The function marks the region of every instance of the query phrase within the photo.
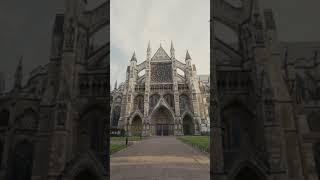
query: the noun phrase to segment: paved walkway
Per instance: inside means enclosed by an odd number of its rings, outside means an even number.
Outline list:
[[[198,151],[176,139],[175,137],[153,137],[142,141],[129,147],[125,150],[112,155],[110,160],[111,168],[111,180],[209,180],[209,156]]]

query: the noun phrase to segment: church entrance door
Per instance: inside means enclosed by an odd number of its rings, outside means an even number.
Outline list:
[[[74,179],[75,180],[98,180],[98,177],[90,171],[88,170],[83,170],[85,171],[81,171]]]
[[[265,179],[261,173],[256,170],[249,167],[245,167],[243,168],[242,168],[240,172],[235,176],[234,180],[247,180],[251,179],[258,180],[265,180]]]
[[[163,107],[160,107],[153,113],[152,118],[152,125],[154,129],[154,135],[161,136],[167,136],[174,135],[174,127],[173,118],[170,112],[167,108]]]
[[[157,124],[156,127],[156,135],[159,136],[166,136],[173,135],[173,129],[174,125],[170,124]]]
[[[131,130],[132,136],[139,136],[143,134],[141,134],[142,132],[142,118],[141,120],[140,116],[135,116],[133,119],[131,127]]]
[[[183,119],[183,129],[184,135],[194,135],[194,129],[195,129],[192,117],[190,115],[186,115]]]
[[[33,161],[34,147],[32,143],[25,141],[18,143],[15,147],[12,158],[13,158],[12,161],[11,176],[9,179],[14,180],[31,180],[32,174]]]

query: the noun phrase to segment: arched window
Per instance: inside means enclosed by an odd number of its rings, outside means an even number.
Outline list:
[[[170,107],[174,108],[174,96],[171,94],[167,94],[163,96],[165,97],[164,98],[166,102],[167,102]]]
[[[184,135],[194,135],[194,131],[195,129],[192,117],[190,115],[186,115],[183,119],[183,129]]]
[[[191,106],[190,101],[188,96],[184,94],[182,94],[182,96],[181,94],[179,98],[180,100],[180,109],[181,113],[187,110],[191,110],[190,107]]]
[[[225,149],[237,149],[241,146],[246,146],[255,145],[259,142],[259,138],[263,138],[263,135],[258,133],[256,130],[259,129],[259,122],[254,121],[254,117],[250,111],[249,111],[239,103],[233,103],[222,109],[222,122],[223,140]]]
[[[116,106],[113,111],[112,122],[112,126],[117,127],[118,125],[118,120],[119,122],[121,108],[118,106]]]
[[[104,149],[104,144],[105,144],[104,140],[105,126],[105,122],[106,112],[101,108],[92,108],[87,111],[81,117],[80,123],[79,138],[80,136],[79,142],[82,148],[83,147],[88,147],[88,144],[92,150],[96,152],[102,152]]]
[[[16,145],[13,152],[12,161],[12,165],[10,170],[11,178],[9,179],[16,180],[31,180],[33,164],[33,157],[34,149],[33,144],[30,143],[26,141],[22,141]]]
[[[16,123],[17,128],[21,129],[36,130],[38,127],[38,115],[37,113],[33,111],[34,110],[30,108],[25,110],[24,111],[20,116],[18,116]]]
[[[155,107],[158,102],[160,98],[160,95],[156,94],[154,94],[150,96],[150,103],[149,101],[150,105],[150,110],[151,110]]]
[[[135,98],[134,102],[134,106],[135,110],[140,110],[140,112],[144,112],[144,99],[143,95],[137,95]]]

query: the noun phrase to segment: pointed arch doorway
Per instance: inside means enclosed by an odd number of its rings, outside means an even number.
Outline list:
[[[32,178],[32,173],[34,154],[34,146],[31,142],[24,140],[16,145],[14,149],[11,163],[11,170],[10,168],[11,176],[8,178],[11,180],[22,180],[20,179],[27,180],[31,180]]]
[[[74,180],[97,180],[99,179],[97,175],[96,175],[92,172],[89,170],[84,170],[82,171],[78,174],[75,176]]]
[[[245,166],[247,167],[244,167],[238,172],[234,178],[234,180],[252,180],[250,179],[259,180],[265,180],[265,177],[262,175],[263,174],[256,169],[251,167]]]
[[[194,135],[195,131],[195,127],[193,122],[193,118],[188,114],[184,116],[183,121],[183,131],[184,135]]]
[[[143,130],[142,124],[142,120],[140,116],[138,115],[137,115],[132,119],[131,126],[131,135],[134,136],[138,136],[142,135],[142,128]]]
[[[161,106],[155,110],[152,114],[151,117],[152,123],[152,127],[151,132],[152,130],[152,135],[161,136],[167,136],[174,135],[174,119],[172,114],[170,111],[170,110],[163,106]]]

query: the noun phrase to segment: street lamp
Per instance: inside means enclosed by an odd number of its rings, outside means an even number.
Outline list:
[[[127,121],[127,126],[126,139],[126,146],[128,146],[128,141],[129,129],[128,130],[129,126],[129,121]]]

